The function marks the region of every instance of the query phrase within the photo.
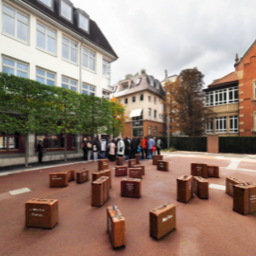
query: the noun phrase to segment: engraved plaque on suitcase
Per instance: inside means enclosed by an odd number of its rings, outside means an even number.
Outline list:
[[[129,168],[129,178],[142,179],[142,168]]]
[[[128,167],[126,166],[116,166],[115,169],[115,175],[116,177],[121,176],[127,176],[127,171]]]
[[[176,206],[172,204],[168,203],[166,203],[154,209],[149,212],[150,222],[150,235],[156,239],[159,239],[166,235],[170,232],[176,228]]]
[[[129,159],[128,162],[128,168],[133,168],[134,166],[135,164],[136,166],[136,159]]]
[[[245,181],[239,179],[234,177],[227,177],[226,180],[226,193],[230,195],[231,196],[233,196],[233,185],[235,185],[245,183]]]
[[[192,191],[193,185],[193,176],[191,175],[183,175],[177,179],[177,201],[186,203],[187,202],[193,197],[193,189]]]
[[[245,182],[247,183],[244,183],[236,185],[233,186],[233,210],[237,212],[245,215],[248,214],[255,212],[256,212],[256,184]]]
[[[98,162],[98,171],[109,169],[109,160],[107,159],[99,159]]]
[[[157,161],[162,160],[163,160],[163,155],[153,155],[152,165],[153,163],[153,165],[157,165]]]
[[[76,182],[79,184],[83,183],[89,180],[89,170],[82,170],[76,173]]]
[[[164,171],[169,171],[169,162],[168,161],[158,160],[157,163],[157,170]]]
[[[195,176],[194,177],[194,193],[199,197],[197,198],[204,199],[208,199],[208,181],[201,177]]]
[[[58,200],[54,199],[33,198],[25,203],[26,215],[26,227],[45,228],[53,228],[58,222]]]
[[[191,175],[195,176],[204,177],[202,178],[207,178],[208,176],[207,170],[207,166],[206,164],[198,163],[191,163]]]
[[[117,207],[118,206],[113,205],[112,207],[108,207],[107,210],[107,232],[109,233],[109,237],[112,244],[113,248],[117,248],[120,247],[125,246],[125,219],[120,211]]]
[[[135,165],[134,168],[141,168],[142,170],[142,175],[145,175],[145,166],[143,165]]]
[[[49,179],[50,187],[64,187],[68,186],[68,172],[54,172],[56,173],[52,173],[49,175]]]
[[[141,179],[125,178],[123,178],[121,182],[121,196],[126,197],[133,197],[137,198],[141,197]]]

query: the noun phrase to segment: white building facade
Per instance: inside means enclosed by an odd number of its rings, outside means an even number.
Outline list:
[[[110,66],[118,57],[96,24],[85,11],[74,7],[71,1],[67,0],[0,0],[0,18],[1,22],[0,45],[0,63],[1,71],[41,82],[53,86],[68,88],[77,92],[107,98],[111,91],[110,85],[111,70]],[[23,150],[11,147],[7,138],[6,145],[0,145],[0,166],[5,165],[4,158],[17,157],[15,164],[21,163],[17,158],[22,156]],[[70,156],[81,154],[80,143],[81,139],[76,136],[76,143],[70,142]],[[36,135],[30,135],[30,157],[36,157]],[[62,159],[50,156],[61,155],[62,146],[58,144],[58,148],[49,148],[53,153],[48,155],[49,160],[54,159]],[[4,134],[0,135],[0,143],[4,140]],[[72,144],[76,146],[72,148]]]

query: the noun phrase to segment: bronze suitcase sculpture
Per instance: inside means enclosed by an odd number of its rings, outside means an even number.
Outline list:
[[[66,171],[68,172],[68,178],[69,176],[68,181],[74,181],[75,180],[76,172],[75,170],[70,170]]]
[[[135,154],[135,156],[136,164],[140,164],[141,155],[139,154]]]
[[[68,172],[54,172],[56,173],[52,173],[49,175],[49,179],[50,187],[64,187],[68,186]]]
[[[159,239],[166,235],[170,232],[176,228],[176,206],[172,204],[168,203],[165,203],[165,204],[158,207],[150,211],[149,215],[150,221],[150,235],[156,239],[158,240]]]
[[[109,177],[103,176],[102,177],[92,182],[92,206],[99,207],[103,205],[109,198],[109,186],[108,181],[109,183]]]
[[[127,171],[128,167],[126,166],[116,166],[115,169],[115,175],[116,177],[123,176],[127,176]]]
[[[162,160],[163,160],[163,155],[153,155],[152,165],[153,163],[153,165],[157,165],[157,161]]]
[[[168,161],[158,160],[157,163],[157,170],[164,171],[169,171],[169,162]]]
[[[121,181],[121,196],[124,197],[129,197],[140,198],[141,196],[141,179],[123,178]]]
[[[98,162],[98,171],[105,170],[109,169],[109,160],[107,159],[99,159]]]
[[[142,170],[142,175],[145,175],[145,166],[143,165],[135,165],[134,168],[141,168]]]
[[[233,188],[233,210],[244,215],[256,212],[256,185],[252,183],[241,183],[243,184],[234,185]]]
[[[140,168],[129,168],[129,178],[142,179],[142,169]]]
[[[191,163],[191,175],[195,176],[204,177],[202,178],[207,178],[208,176],[207,170],[207,166],[206,164],[198,163]]]
[[[108,207],[107,210],[107,231],[109,235],[110,240],[114,249],[120,247],[125,246],[125,219],[119,209],[114,205],[112,207]]]
[[[181,202],[186,203],[193,197],[193,189],[192,191],[193,185],[193,176],[191,175],[181,175],[177,180],[177,201]]]
[[[219,178],[219,168],[218,166],[214,166],[208,165],[207,167],[207,171],[208,177],[214,177]]]
[[[103,171],[96,171],[92,173],[92,181],[94,181],[103,176],[108,176],[109,178],[109,183],[110,189],[112,185],[111,174],[111,170],[105,170]]]
[[[54,199],[45,199],[35,198],[26,202],[25,206],[26,218],[26,227],[45,228],[53,228],[58,222],[58,200]]]
[[[79,184],[83,183],[89,180],[89,170],[84,170],[86,169],[79,171],[76,173],[76,182]]]
[[[194,187],[194,193],[199,197],[197,198],[204,199],[208,199],[208,181],[203,178],[198,176],[194,176],[194,181],[193,179]]]
[[[136,159],[129,159],[128,162],[128,168],[133,168],[134,166],[135,164],[136,166]]]
[[[123,165],[123,157],[117,157],[116,160],[116,165],[121,166]]]
[[[226,180],[226,193],[233,197],[233,186],[239,184],[245,183],[245,181],[238,179],[234,177],[227,177]]]

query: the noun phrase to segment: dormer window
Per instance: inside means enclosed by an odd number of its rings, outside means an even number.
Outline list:
[[[139,85],[141,81],[141,77],[140,79],[139,77],[136,83],[136,85]]]
[[[84,30],[88,32],[89,30],[89,22],[88,18],[84,17],[81,13],[79,16],[79,27]]]
[[[54,0],[40,0],[38,1],[42,3],[51,9],[53,9],[53,2],[52,1]]]
[[[72,21],[71,16],[72,18],[72,7],[63,1],[61,3],[61,14],[62,16],[70,21]]]
[[[151,86],[154,86],[154,79],[153,78],[149,76],[149,81]]]

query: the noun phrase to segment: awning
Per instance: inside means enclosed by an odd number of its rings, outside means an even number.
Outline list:
[[[129,116],[130,117],[135,117],[140,116],[142,112],[142,108],[140,109],[138,109],[132,110]]]

